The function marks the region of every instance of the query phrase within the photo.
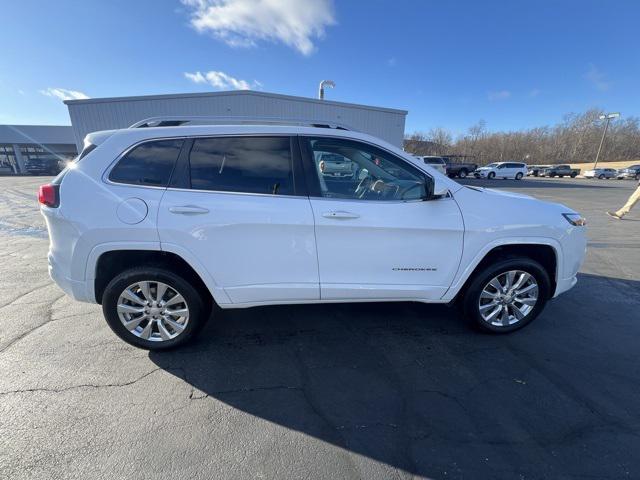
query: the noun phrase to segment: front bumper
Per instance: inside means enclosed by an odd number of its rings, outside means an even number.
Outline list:
[[[569,290],[575,286],[577,282],[577,274],[568,278],[562,279],[557,282],[555,291],[553,297],[554,298],[559,295]]]

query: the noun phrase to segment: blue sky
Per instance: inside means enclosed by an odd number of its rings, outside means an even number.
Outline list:
[[[446,1],[372,0],[108,0],[4,0],[0,40],[3,61],[0,67],[0,123],[33,124],[69,124],[68,115],[60,97],[78,96],[101,97],[224,90],[232,88],[249,88],[294,95],[315,96],[319,79],[333,79],[338,87],[327,92],[328,99],[408,109],[407,132],[443,127],[459,133],[483,118],[489,130],[511,130],[559,122],[564,113],[582,111],[594,106],[635,116],[640,115],[640,55],[637,25],[640,18],[640,1]]]

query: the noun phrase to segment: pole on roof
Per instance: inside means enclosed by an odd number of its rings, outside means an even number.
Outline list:
[[[331,80],[322,80],[319,85],[319,90],[318,97],[320,100],[324,100],[324,87],[335,88],[335,82]]]

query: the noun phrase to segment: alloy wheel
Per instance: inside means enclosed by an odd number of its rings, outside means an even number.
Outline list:
[[[538,301],[539,293],[538,283],[533,275],[521,270],[512,270],[502,273],[493,278],[486,284],[481,293],[478,307],[482,319],[493,326],[504,327],[513,325],[523,320],[534,308]]]
[[[189,308],[185,299],[176,289],[169,285],[161,282],[149,280],[134,283],[125,288],[120,295],[116,306],[119,319],[127,330],[132,334],[142,339],[155,342],[160,342],[174,339],[184,332],[189,320]]]

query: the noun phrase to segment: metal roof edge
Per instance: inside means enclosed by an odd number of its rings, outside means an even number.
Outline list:
[[[64,104],[69,105],[78,105],[98,103],[125,102],[174,99],[186,98],[217,97],[246,95],[285,99],[296,101],[303,101],[309,103],[325,104],[351,108],[365,109],[407,115],[409,111],[405,110],[336,101],[330,100],[321,100],[308,97],[296,96],[250,90],[238,90],[234,91],[212,92],[187,93],[134,96],[93,98],[89,99],[63,100]]]

